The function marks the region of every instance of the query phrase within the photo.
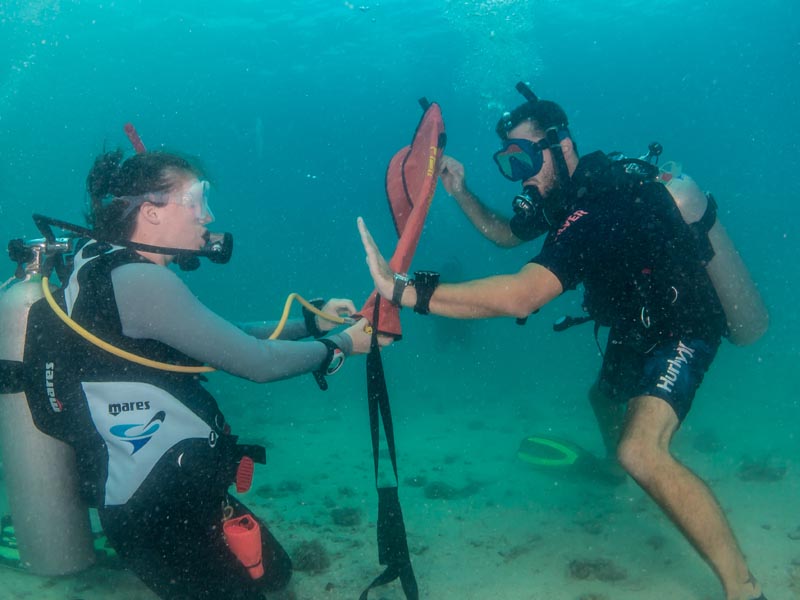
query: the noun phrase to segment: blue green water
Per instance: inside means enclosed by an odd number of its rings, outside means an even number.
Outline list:
[[[342,2],[338,1],[90,2],[2,0],[0,8],[0,240],[36,234],[29,216],[35,211],[78,222],[82,217],[85,175],[102,148],[128,147],[121,126],[134,122],[148,147],[179,150],[200,157],[214,181],[215,229],[235,232],[235,258],[227,267],[207,266],[186,278],[204,302],[233,320],[276,318],[287,293],[364,298],[371,288],[354,224],[362,214],[387,253],[394,237],[383,193],[383,173],[391,155],[409,140],[420,113],[416,101],[422,95],[441,104],[448,131],[448,152],[466,164],[469,185],[489,204],[507,213],[516,187],[498,176],[490,157],[498,142],[492,130],[500,112],[521,102],[513,84],[524,78],[539,95],[563,104],[582,152],[599,149],[641,154],[654,139],[717,199],[723,219],[760,286],[771,313],[771,330],[755,346],[739,349],[725,344],[701,391],[683,434],[711,428],[726,445],[717,477],[730,479],[742,455],[773,456],[789,466],[786,511],[799,526],[800,385],[794,375],[800,353],[797,299],[800,148],[800,10],[792,0],[619,2],[534,0]],[[404,315],[405,340],[385,353],[403,450],[423,458],[428,448],[413,433],[426,423],[487,421],[500,414],[508,421],[508,457],[527,429],[544,427],[601,448],[584,397],[600,362],[588,326],[556,336],[549,326],[560,314],[579,311],[580,297],[570,293],[520,328],[511,321],[452,323]],[[212,381],[233,421],[246,428],[263,419],[265,437],[276,436],[275,427],[301,415],[353,428],[351,443],[368,452],[361,363],[354,358],[328,397],[320,397],[306,379],[263,387],[216,376]],[[478,236],[440,186],[413,266],[449,269],[463,279],[518,269],[535,251],[535,245],[502,252]],[[445,438],[455,448],[472,448],[476,432],[453,426]],[[305,446],[311,455],[322,453],[310,434]],[[368,468],[370,457],[344,455]],[[776,588],[787,589],[786,578],[774,575]],[[405,509],[413,521],[414,501]]]

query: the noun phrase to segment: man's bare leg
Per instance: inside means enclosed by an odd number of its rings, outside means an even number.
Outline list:
[[[728,600],[747,600],[758,598],[761,593],[760,586],[750,574],[743,555],[719,504],[706,484],[671,455],[669,448],[672,437],[678,426],[678,420],[672,408],[661,399],[650,396],[639,396],[629,403],[627,420],[617,452],[618,459],[624,468],[651,497],[679,528],[687,539],[710,565],[720,580]]]

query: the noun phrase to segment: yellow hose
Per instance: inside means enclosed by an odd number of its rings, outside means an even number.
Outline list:
[[[324,313],[297,293],[290,293],[286,300],[283,312],[274,332],[270,335],[268,339],[273,340],[278,338],[284,327],[288,319],[292,302],[296,300],[307,309],[314,314],[326,320],[339,324],[343,324],[347,322],[344,318],[334,316]]]
[[[182,373],[203,373],[215,371],[215,368],[208,366],[187,366],[170,364],[146,358],[121,349],[99,338],[84,328],[68,316],[55,301],[49,288],[49,278],[45,276],[42,280],[42,291],[47,302],[56,315],[69,327],[76,333],[94,345],[116,356],[141,365],[161,370]],[[292,292],[287,298],[281,318],[275,330],[270,336],[270,340],[277,339],[287,322],[292,302],[296,300],[313,313],[322,318],[338,324],[342,324],[348,322],[343,318],[334,316],[324,313],[299,295]]]

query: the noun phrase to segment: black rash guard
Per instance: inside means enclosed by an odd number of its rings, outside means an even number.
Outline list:
[[[599,151],[581,159],[573,177],[567,217],[558,229],[549,233],[539,254],[530,261],[546,267],[558,278],[565,290],[575,289],[581,283],[585,289],[585,307],[600,324],[611,326],[620,337],[635,345],[646,348],[665,339],[696,338],[718,340],[725,330],[724,313],[703,265],[698,259],[697,243],[682,218],[669,192],[660,183],[638,181],[613,170],[616,166]]]

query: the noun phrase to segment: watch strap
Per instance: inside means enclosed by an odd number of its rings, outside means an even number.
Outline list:
[[[429,306],[431,297],[439,284],[440,274],[436,272],[428,271],[419,271],[414,273],[414,278],[416,293],[416,303],[414,307],[414,311],[419,314],[425,315],[429,314],[430,310]]]
[[[407,287],[413,283],[411,279],[405,274],[395,273],[394,276],[394,284],[391,302],[396,306],[402,307],[402,296],[405,289]]]
[[[319,368],[312,372],[316,382],[321,391],[326,391],[329,387],[325,376],[335,374],[344,363],[345,355],[341,348],[331,340],[327,338],[322,338],[317,340],[325,346],[327,351],[326,356]]]

